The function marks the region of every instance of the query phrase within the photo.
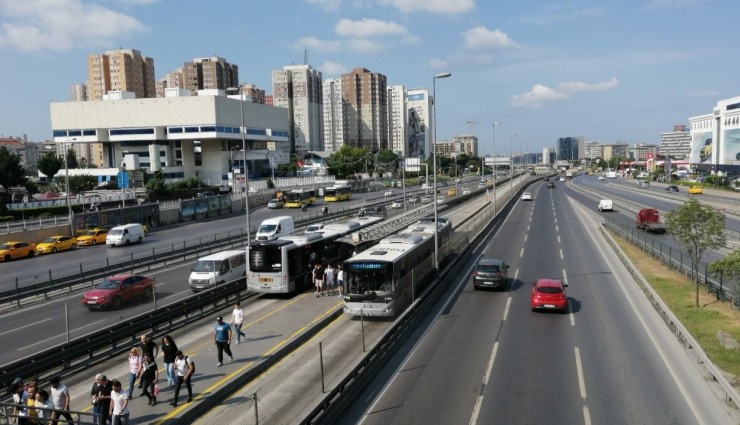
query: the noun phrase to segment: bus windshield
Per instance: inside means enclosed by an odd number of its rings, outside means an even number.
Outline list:
[[[252,245],[249,250],[249,270],[252,272],[268,272],[281,271],[282,268],[281,247],[265,246],[256,246]]]
[[[354,300],[361,300],[370,301],[378,298],[392,296],[393,285],[392,284],[392,264],[388,263],[373,263],[345,262],[343,267],[346,290],[345,295]]]

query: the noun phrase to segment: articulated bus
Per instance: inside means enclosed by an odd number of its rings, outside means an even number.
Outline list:
[[[287,193],[285,205],[284,206],[288,208],[300,208],[303,204],[308,205],[312,205],[315,201],[315,190],[311,189],[297,189],[291,191]]]
[[[415,223],[403,231],[382,240],[376,245],[344,261],[342,268],[344,272],[344,285],[343,290],[344,312],[351,316],[374,316],[395,317],[405,310],[415,297],[414,292],[419,293],[425,285],[428,276],[434,269],[434,224],[430,225]],[[452,230],[449,222],[440,222],[437,231],[444,235],[440,240],[439,259],[441,264],[447,256],[446,243]]]
[[[250,291],[258,293],[293,293],[297,291],[302,291],[313,286],[311,282],[311,272],[314,264],[318,262],[323,265],[330,263],[337,266],[352,255],[353,251],[352,245],[337,243],[337,240],[362,228],[383,220],[377,217],[370,217],[364,220],[354,219],[347,222],[327,224],[321,233],[314,233],[285,236],[272,241],[254,241],[247,250],[247,284]]]
[[[351,186],[347,185],[336,185],[324,189],[324,202],[335,202],[345,200],[349,200],[352,196],[352,190]]]

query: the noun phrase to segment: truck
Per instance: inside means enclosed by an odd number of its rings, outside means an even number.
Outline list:
[[[570,170],[567,170],[565,174],[566,174],[566,178],[571,179],[572,179],[573,175],[573,174],[572,170],[568,169]]]
[[[659,211],[654,208],[643,208],[638,213],[636,219],[636,227],[647,232],[651,232],[659,234],[666,233],[667,227],[661,220]]]

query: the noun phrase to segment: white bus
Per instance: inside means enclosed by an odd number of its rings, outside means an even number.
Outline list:
[[[258,293],[293,293],[297,291],[302,291],[313,286],[311,282],[311,272],[314,264],[318,262],[323,266],[329,263],[336,266],[353,254],[351,245],[338,243],[337,240],[351,233],[383,220],[377,217],[369,217],[362,219],[353,219],[346,222],[327,224],[321,232],[287,236],[270,241],[253,241],[247,251],[247,284],[250,291]]]
[[[434,269],[434,224],[428,225],[416,223],[398,234],[382,240],[376,245],[344,261],[342,268],[344,272],[343,300],[345,313],[351,316],[372,316],[395,317],[406,309],[413,299],[426,285],[429,275]],[[451,224],[440,220],[438,225],[445,237],[440,238],[439,257],[440,265],[447,256],[449,246],[441,241],[448,241],[451,230]]]

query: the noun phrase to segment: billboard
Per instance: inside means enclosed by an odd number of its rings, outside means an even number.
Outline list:
[[[713,161],[713,140],[712,131],[708,131],[706,132],[696,133],[692,134],[691,151],[691,155],[690,162],[694,164],[711,164]]]
[[[429,155],[427,148],[431,138],[429,127],[429,102],[427,90],[409,90],[407,97],[407,145],[406,147],[407,157],[416,157],[425,158]]]
[[[723,164],[736,164],[740,159],[740,129],[725,130],[723,137],[723,146],[721,151],[722,153]]]

